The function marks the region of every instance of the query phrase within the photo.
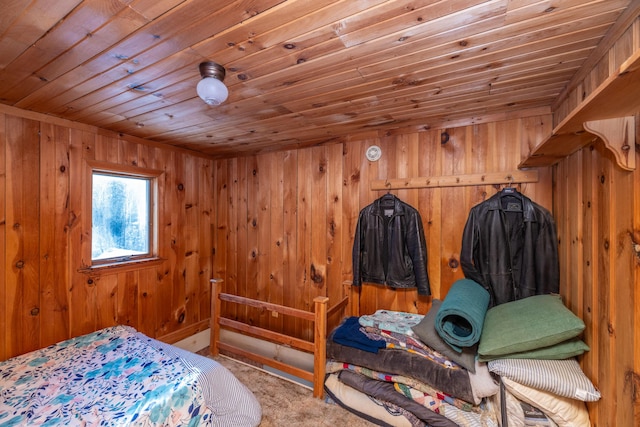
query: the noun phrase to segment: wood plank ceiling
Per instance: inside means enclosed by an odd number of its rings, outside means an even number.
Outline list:
[[[410,0],[55,0],[0,0],[0,102],[7,104],[221,157],[330,142],[368,130],[419,129],[527,110],[549,111],[578,70],[622,15],[637,0]],[[195,87],[200,78],[198,64],[209,59],[226,67],[229,99],[219,107],[208,106],[196,96]]]

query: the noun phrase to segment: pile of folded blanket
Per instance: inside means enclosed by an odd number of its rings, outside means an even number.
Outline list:
[[[510,312],[509,303],[488,309],[489,297],[482,286],[464,278],[454,283],[443,301],[435,300],[426,315],[378,309],[374,314],[346,318],[330,335],[327,345],[327,374],[325,389],[329,398],[354,413],[378,425],[419,427],[426,426],[580,426],[589,425],[584,401],[599,399],[599,393],[580,369],[575,356],[589,348],[577,338],[582,329],[570,323],[572,330],[557,333],[551,338],[528,331],[504,331],[521,323],[535,325],[526,315],[526,308],[518,305]],[[542,300],[553,300],[546,305],[534,300],[534,305],[549,306],[549,312],[542,319],[553,322],[553,314],[570,312],[555,295],[547,295]],[[552,402],[530,394],[529,389],[553,397]],[[512,345],[523,340],[523,335],[532,338],[525,346]],[[569,408],[557,407],[564,398],[570,403]],[[504,315],[522,317],[521,321],[504,319]],[[553,350],[557,350],[553,359],[547,359]],[[561,385],[560,378],[567,378],[567,383]],[[558,321],[566,326],[566,318]]]

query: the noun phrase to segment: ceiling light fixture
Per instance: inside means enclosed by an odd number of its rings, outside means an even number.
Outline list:
[[[202,78],[197,85],[197,92],[199,97],[206,103],[213,106],[222,104],[228,98],[228,90],[223,82],[226,72],[224,67],[214,62],[200,62],[199,69]]]

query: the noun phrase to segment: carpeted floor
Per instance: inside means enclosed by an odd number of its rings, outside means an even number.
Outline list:
[[[257,368],[224,356],[213,358],[231,371],[234,375],[252,391],[262,405],[263,415],[260,427],[306,427],[327,426],[336,427],[340,426],[357,427],[370,427],[375,425],[353,414],[334,403],[328,403],[321,399],[313,398],[311,390],[295,382],[277,376]]]

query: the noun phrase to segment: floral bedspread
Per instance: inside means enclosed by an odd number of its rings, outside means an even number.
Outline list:
[[[202,391],[195,380],[199,372],[188,369],[181,360],[150,344],[151,340],[130,327],[116,326],[62,342],[0,363],[0,426],[33,425],[76,425],[109,426],[125,425],[166,426],[210,424],[213,415],[205,403]]]

